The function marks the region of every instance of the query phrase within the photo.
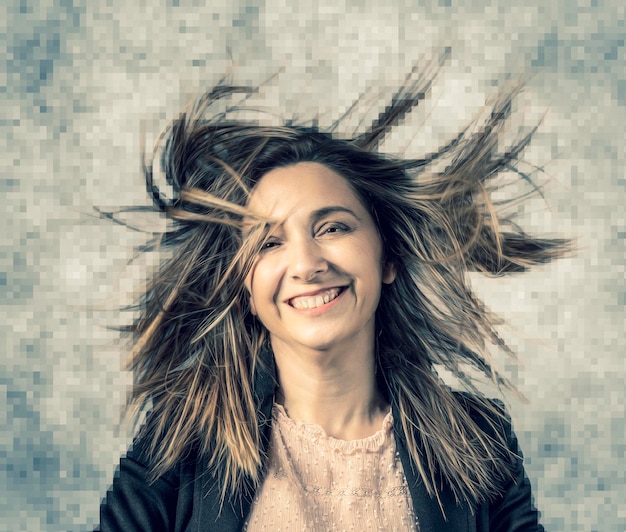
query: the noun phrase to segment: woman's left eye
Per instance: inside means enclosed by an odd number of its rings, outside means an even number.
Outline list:
[[[334,223],[330,224],[325,224],[319,229],[318,234],[329,234],[340,233],[349,231],[349,227],[344,224],[338,223]]]

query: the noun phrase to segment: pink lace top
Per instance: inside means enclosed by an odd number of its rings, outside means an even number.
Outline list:
[[[412,506],[401,463],[396,451],[391,412],[385,418],[381,430],[364,439],[345,441],[327,436],[321,427],[290,419],[281,405],[274,405],[267,475],[255,498],[245,530],[252,532],[264,530],[281,531],[397,531],[420,531]]]

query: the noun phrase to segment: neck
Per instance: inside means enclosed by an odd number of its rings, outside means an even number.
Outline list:
[[[339,439],[348,440],[364,438],[380,430],[384,418],[388,410],[388,406],[377,389],[375,375],[375,361],[373,344],[368,348],[363,349],[358,346],[349,350],[293,350],[273,340],[272,345],[278,371],[279,387],[277,401],[282,403],[287,413],[291,418],[321,426],[327,435]]]

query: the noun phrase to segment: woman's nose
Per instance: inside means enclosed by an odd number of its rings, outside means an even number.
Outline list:
[[[313,280],[316,276],[327,271],[328,266],[319,245],[312,239],[308,238],[301,238],[288,244],[289,249],[288,258],[288,271],[291,278],[302,281],[309,282]]]

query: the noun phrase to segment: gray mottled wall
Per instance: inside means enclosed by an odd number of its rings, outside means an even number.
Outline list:
[[[93,216],[93,205],[105,209],[147,202],[139,173],[140,131],[155,131],[186,99],[217,79],[228,68],[231,49],[237,81],[259,82],[284,69],[264,92],[265,102],[290,115],[319,113],[322,122],[343,109],[372,82],[396,85],[415,60],[451,46],[451,56],[416,127],[401,130],[388,148],[406,145],[412,137],[414,150],[426,149],[469,119],[507,73],[533,75],[522,98],[522,120],[531,123],[547,111],[543,125],[526,157],[550,176],[545,202],[533,200],[520,213],[527,228],[576,238],[577,255],[518,278],[475,281],[478,292],[509,321],[503,332],[520,354],[520,365],[507,367],[530,403],[509,402],[546,527],[552,530],[626,531],[625,493],[624,350],[625,180],[623,171],[626,115],[625,9],[621,0],[491,1],[349,1],[297,2],[281,0],[94,2],[66,0],[8,1],[0,9],[0,140],[1,144],[0,289],[2,364],[0,372],[0,475],[0,530],[81,530],[95,525],[99,503],[128,437],[114,428],[130,377],[119,369],[125,351],[107,327],[124,321],[116,310],[151,267],[150,258],[125,267],[130,251],[144,237]]]

